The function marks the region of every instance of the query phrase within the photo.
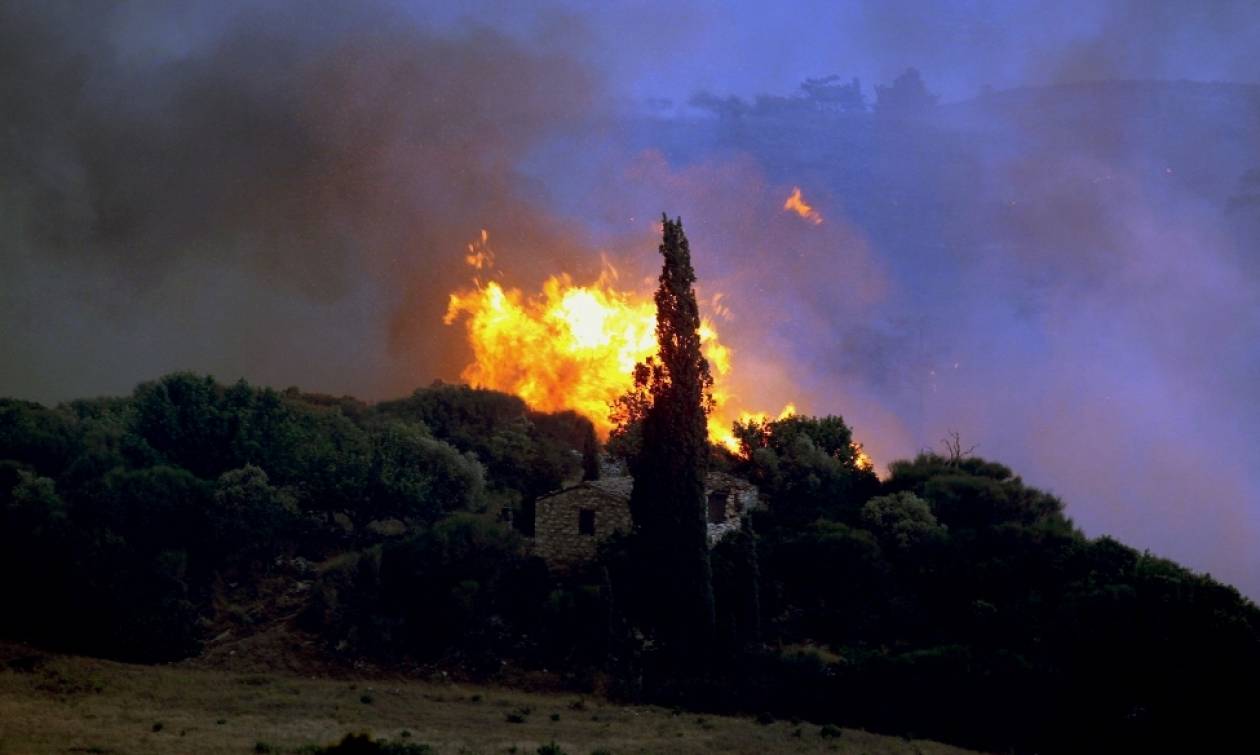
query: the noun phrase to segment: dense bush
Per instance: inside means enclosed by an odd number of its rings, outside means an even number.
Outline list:
[[[582,451],[588,447],[594,432],[590,422],[568,412],[553,416],[530,412],[520,398],[492,391],[438,383],[429,388],[417,390],[410,398],[378,404],[374,409],[380,416],[402,419],[427,427],[434,435],[464,452],[471,452],[485,465],[492,487],[505,494],[512,505],[559,488],[566,479],[579,479],[583,474]]]
[[[927,454],[891,465],[891,475],[863,502],[828,506],[811,503],[823,478],[818,464],[788,472],[801,481],[782,479],[784,463],[768,464],[756,454],[800,444],[798,427],[778,442],[770,422],[747,464],[769,482],[770,510],[758,517],[764,630],[770,647],[797,648],[786,653],[748,656],[715,685],[727,693],[686,699],[724,709],[765,710],[950,740],[980,747],[1030,749],[1165,749],[1178,743],[1199,747],[1244,721],[1246,703],[1260,688],[1260,611],[1234,589],[1105,537],[1090,541],[1070,524],[1058,499],[1027,486],[1006,467],[979,459]],[[806,509],[818,518],[800,524]]]
[[[506,659],[579,671],[604,666],[614,629],[607,586],[578,578],[553,580],[542,561],[527,554],[521,536],[507,526],[478,515],[458,514],[443,520],[409,538],[340,557],[328,565],[317,580],[312,601],[302,617],[306,627],[320,633],[332,647],[384,658],[408,657],[419,661],[458,660],[465,669],[482,673],[497,671]]]
[[[840,417],[811,418],[798,415],[772,422],[737,424],[735,430],[748,461],[740,465],[744,474],[759,486],[771,505],[770,509],[776,520],[790,526],[805,525],[823,516],[838,520],[852,520],[861,504],[877,489],[878,480],[872,471],[859,468],[851,431]]]
[[[131,397],[75,401],[53,408],[5,398],[0,403],[0,635],[117,657],[151,660],[177,658],[197,650],[201,619],[209,617],[216,578],[255,579],[265,575],[276,556],[296,552],[318,559],[348,547],[369,549],[356,563],[366,566],[383,551],[387,571],[381,594],[398,604],[405,602],[406,580],[432,577],[418,559],[450,538],[483,539],[494,563],[512,535],[491,521],[474,538],[460,512],[496,512],[489,490],[517,505],[582,473],[583,445],[593,433],[590,423],[568,413],[555,416],[529,412],[517,398],[445,385],[419,391],[403,402],[369,406],[355,400],[252,387],[242,381],[226,387],[209,378],[179,372],[139,386]],[[379,520],[398,520],[411,535],[410,544],[371,549],[382,537],[369,524]],[[498,586],[471,586],[471,561],[458,559],[446,566],[450,585],[475,593]],[[477,594],[442,607],[441,615],[481,604]],[[474,612],[453,623],[475,634],[482,614]],[[428,631],[414,620],[406,625],[419,638]]]

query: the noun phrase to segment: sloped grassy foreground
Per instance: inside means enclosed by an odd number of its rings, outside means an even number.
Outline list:
[[[338,752],[529,753],[595,753],[721,752],[960,753],[965,751],[932,742],[915,741],[811,724],[679,713],[657,707],[629,707],[574,695],[530,693],[458,684],[394,680],[334,680],[161,666],[138,666],[70,656],[53,656],[11,647],[0,649],[0,752],[191,753],[322,752],[351,733],[364,734],[395,747],[333,750]]]

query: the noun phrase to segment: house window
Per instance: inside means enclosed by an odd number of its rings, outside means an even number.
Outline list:
[[[727,518],[727,494],[724,492],[713,492],[708,495],[708,502],[707,506],[708,520],[709,524],[718,524],[726,522]]]
[[[578,514],[578,523],[579,535],[595,535],[595,511],[592,509],[579,509]]]

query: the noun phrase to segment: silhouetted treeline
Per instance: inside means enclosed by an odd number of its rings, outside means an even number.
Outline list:
[[[296,553],[315,558],[382,540],[368,525],[385,521],[400,523],[404,532],[423,532],[458,512],[498,522],[531,498],[583,473],[583,457],[571,449],[591,449],[594,436],[590,423],[572,414],[542,415],[528,411],[520,399],[497,393],[439,384],[401,400],[371,406],[355,400],[252,387],[243,382],[225,387],[206,377],[178,373],[138,387],[130,398],[73,401],[52,409],[19,400],[0,400],[0,588],[5,596],[0,629],[7,636],[87,652],[144,660],[168,659],[195,652],[217,577],[250,578],[262,575],[277,556]]]
[[[638,578],[633,550],[615,538],[582,574],[556,575],[533,555],[512,521],[539,494],[580,478],[592,468],[592,426],[576,416],[534,414],[513,396],[439,384],[401,400],[372,405],[350,399],[216,383],[208,378],[178,373],[139,387],[130,397],[76,401],[53,408],[15,400],[0,401],[0,635],[41,645],[142,661],[174,659],[194,653],[214,623],[224,585],[276,578],[277,564],[297,555],[320,565],[299,620],[334,653],[455,664],[469,673],[493,675],[506,663],[559,670],[574,685],[599,684],[619,695],[683,707],[835,722],[995,749],[1034,751],[1199,747],[1240,730],[1260,685],[1260,611],[1232,588],[1110,539],[1083,537],[1055,497],[1029,487],[1002,465],[953,453],[895,462],[882,482],[856,462],[850,430],[841,419],[800,417],[740,428],[747,458],[716,454],[710,463],[758,484],[767,505],[710,553],[716,625],[711,664],[702,672],[678,673],[660,659],[640,628],[652,594]]]
[[[788,96],[772,95],[758,95],[751,102],[732,95],[723,97],[707,91],[698,92],[688,101],[691,106],[725,119],[758,118],[808,118],[819,114],[844,115],[867,113],[867,99],[859,79],[855,77],[846,83],[835,74],[817,78],[810,78],[801,83],[799,91]],[[875,85],[874,113],[882,116],[909,117],[921,116],[937,103],[938,97],[929,91],[917,68],[908,68],[887,85]]]

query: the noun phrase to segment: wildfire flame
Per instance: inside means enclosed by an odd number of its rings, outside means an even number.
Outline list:
[[[854,464],[858,469],[865,470],[874,470],[874,463],[870,456],[866,453],[862,444],[856,441],[852,441],[851,446],[854,452]]]
[[[444,322],[449,325],[463,317],[474,360],[460,374],[470,384],[516,394],[533,408],[545,411],[574,410],[591,420],[600,436],[606,438],[613,425],[608,417],[610,404],[633,386],[633,367],[657,352],[655,304],[650,293],[618,290],[616,269],[606,261],[600,276],[590,284],[577,285],[567,273],[548,277],[538,295],[526,296],[521,290],[475,279],[472,287],[451,294]],[[722,344],[713,321],[704,317],[699,331],[702,351],[714,376],[714,409],[707,422],[710,440],[738,453],[739,443],[730,430],[734,421],[764,420],[769,415],[733,409],[731,383],[731,350]],[[485,230],[478,241],[470,244],[464,261],[479,271],[494,264]],[[715,309],[726,319],[731,315],[719,296],[714,296]],[[778,417],[791,416],[797,410],[790,403]]]
[[[824,220],[817,211],[803,199],[800,187],[794,187],[792,192],[783,205],[783,210],[793,212],[803,219],[815,225],[820,225]]]

